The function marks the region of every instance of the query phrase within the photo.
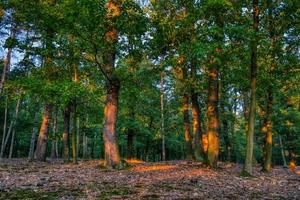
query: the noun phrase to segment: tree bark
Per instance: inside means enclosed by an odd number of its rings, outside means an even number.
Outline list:
[[[11,59],[12,55],[12,49],[13,48],[9,47],[6,56],[4,60],[4,64],[1,78],[0,83],[0,94],[2,93],[4,86],[5,80],[6,80],[10,70]],[[16,27],[13,27],[11,31],[10,36],[13,39],[15,39],[17,30]]]
[[[272,93],[270,90],[267,95],[268,96],[268,100],[266,113],[266,117],[264,121],[263,133],[265,134],[264,145],[264,154],[263,171],[268,172],[270,172],[272,167],[271,165],[272,163],[272,112],[273,98]]]
[[[192,113],[193,127],[193,139],[194,151],[194,155],[196,160],[201,160],[201,159],[203,156],[202,144],[202,140],[201,121],[201,111],[199,105],[198,99],[198,95],[195,91],[194,87],[196,79],[196,68],[195,64],[192,63],[191,66],[191,77],[194,85],[192,85],[191,92]]]
[[[8,103],[7,98],[6,96],[5,108],[4,115],[3,129],[3,133],[1,147],[0,160],[3,156],[4,148],[5,139],[6,137],[7,121],[8,107]]]
[[[63,143],[63,154],[62,156],[65,161],[68,161],[69,159],[69,140],[70,124],[70,113],[71,111],[70,106],[66,106],[63,113],[63,122],[64,120],[63,129],[63,139],[62,137]]]
[[[14,126],[12,131],[11,144],[10,143],[9,157],[7,158],[11,159],[12,158],[13,150],[15,139],[16,127]]]
[[[34,120],[34,124],[32,129],[32,133],[31,137],[30,146],[28,158],[29,161],[32,161],[34,158],[34,153],[35,145],[38,129],[37,125],[38,126],[37,122],[38,124],[38,112],[39,111],[35,112]]]
[[[252,175],[253,150],[254,144],[255,119],[256,110],[256,96],[257,68],[257,35],[254,38],[251,45],[251,52],[252,50],[251,59],[251,64],[250,68],[251,72],[251,88],[250,103],[249,124],[249,128],[247,134],[247,138],[246,157],[243,172],[246,175]],[[258,30],[259,22],[259,11],[258,0],[253,0],[253,29],[255,33],[256,34],[258,34],[259,28]]]
[[[36,160],[41,161],[46,161],[46,157],[47,143],[48,138],[49,124],[51,119],[51,115],[52,107],[49,103],[46,103],[44,108],[44,112],[40,129],[39,134],[39,135],[36,147],[35,156]]]
[[[192,139],[190,133],[190,126],[189,109],[189,98],[188,94],[185,93],[183,96],[183,114],[184,130],[185,142],[187,154],[187,159],[192,160],[194,158],[193,156]]]
[[[164,128],[165,130],[164,113],[164,74],[165,73],[161,72],[160,77],[160,99],[161,115],[161,129],[162,145],[162,161],[165,161],[166,159],[166,154],[165,139],[165,135]]]
[[[119,81],[116,76],[113,82],[109,82],[107,88],[107,93],[104,111],[104,124],[103,135],[105,154],[105,164],[106,166],[111,168],[116,169],[120,167],[120,158],[119,151],[116,139],[116,128],[118,109],[118,103],[120,84],[119,86]]]
[[[207,113],[208,119],[208,131],[207,135],[208,139],[207,162],[207,164],[211,167],[216,168],[217,166],[218,157],[219,153],[219,128],[218,107],[218,72],[217,67],[213,63],[209,68],[209,72],[208,93],[208,109]]]
[[[56,110],[54,115],[53,124],[53,137],[52,141],[51,154],[51,159],[56,159],[58,157],[57,152],[57,128],[58,130],[57,123],[57,110]]]
[[[284,149],[282,141],[281,135],[277,136],[279,137],[279,141],[281,150],[282,160],[283,158],[283,163],[284,167],[287,167],[287,163],[284,151]]]
[[[17,101],[16,107],[15,109],[15,113],[13,118],[10,124],[8,131],[6,135],[6,137],[4,141],[4,145],[3,143],[2,146],[0,154],[0,158],[3,158],[6,147],[12,131],[13,131],[14,127],[15,127],[18,116],[19,110],[21,99],[20,97]]]
[[[76,143],[77,137],[77,133],[76,135],[77,131],[76,132],[77,123],[76,125],[77,120],[76,105],[76,103],[75,103],[73,111],[73,119],[72,134],[72,160],[74,164],[77,164],[77,149],[76,151],[77,147],[76,145],[77,141]]]

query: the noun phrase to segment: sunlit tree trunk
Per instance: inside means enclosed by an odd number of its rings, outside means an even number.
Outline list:
[[[219,128],[218,107],[218,72],[217,68],[215,64],[213,64],[209,67],[208,76],[209,80],[208,81],[208,108],[207,112],[208,120],[208,131],[207,135],[208,139],[207,162],[209,166],[214,168],[217,167],[217,164],[219,152]]]
[[[191,160],[193,159],[193,155],[192,140],[190,133],[190,125],[189,108],[189,98],[188,94],[185,93],[183,96],[183,114],[184,130],[184,134],[186,146],[187,159]]]
[[[268,96],[267,100],[268,99],[267,105],[266,114],[263,127],[263,133],[265,134],[264,145],[264,154],[263,167],[263,171],[268,172],[272,171],[271,170],[272,158],[272,109],[273,99],[272,92],[269,91],[267,95]]]
[[[119,80],[115,77],[114,81],[108,83],[107,88],[106,101],[104,111],[104,124],[103,135],[105,151],[105,161],[106,161],[105,165],[108,167],[115,169],[120,167],[120,158],[119,151],[116,139],[116,128],[118,109],[118,102],[120,85],[119,84]]]
[[[39,114],[37,110],[35,113],[34,120],[34,124],[32,130],[31,138],[30,143],[30,147],[29,151],[28,160],[31,161],[34,159],[34,153],[35,145],[38,129],[38,114]]]
[[[202,141],[201,122],[201,111],[199,105],[198,99],[198,95],[195,90],[194,88],[196,84],[195,82],[196,80],[196,67],[194,63],[192,63],[191,66],[191,77],[193,81],[193,84],[191,90],[191,96],[192,110],[193,130],[193,137],[194,153],[195,157],[197,160],[201,160],[201,157],[203,157],[202,146]]]
[[[49,124],[51,119],[51,115],[52,107],[49,103],[45,103],[44,112],[40,129],[39,134],[39,135],[36,147],[35,156],[36,160],[41,161],[46,161],[47,139],[48,141]]]
[[[63,113],[63,138],[62,136],[63,144],[63,153],[62,157],[65,161],[69,160],[69,142],[70,124],[70,113],[71,111],[70,106],[66,106]]]
[[[256,105],[256,96],[257,68],[257,42],[258,44],[257,38],[259,22],[259,11],[258,0],[253,0],[253,29],[256,35],[253,40],[251,44],[251,64],[250,68],[251,72],[251,86],[250,105],[249,122],[249,126],[247,134],[247,140],[246,155],[244,167],[243,172],[246,175],[252,175],[252,169],[253,153],[254,141],[255,121],[255,117],[256,111],[255,113]]]

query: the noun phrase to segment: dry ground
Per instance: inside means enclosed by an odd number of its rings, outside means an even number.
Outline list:
[[[6,160],[0,162],[0,199],[300,199],[300,174],[291,174],[288,169],[277,167],[269,174],[262,173],[256,167],[254,177],[248,178],[239,176],[241,165],[220,163],[220,169],[214,171],[205,167],[201,163],[182,161],[176,161],[156,163],[132,163],[129,169],[118,171],[111,171],[100,167],[99,161],[81,161],[78,165],[68,164],[64,164],[60,161],[41,163],[30,163],[25,160],[19,159],[10,161]]]

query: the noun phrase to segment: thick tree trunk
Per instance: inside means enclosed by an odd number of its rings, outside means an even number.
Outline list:
[[[191,96],[192,110],[193,130],[193,137],[194,155],[196,160],[201,160],[201,159],[203,156],[202,144],[202,140],[201,121],[201,111],[199,105],[198,98],[198,94],[196,93],[194,88],[196,83],[196,67],[194,63],[192,63],[191,66],[191,77],[193,81],[193,84],[191,90]]]
[[[188,94],[184,94],[183,97],[183,116],[184,128],[184,132],[186,147],[187,159],[192,160],[194,157],[192,145],[192,139],[190,133],[190,125],[189,108],[189,98]]]
[[[105,165],[108,167],[115,169],[120,167],[120,158],[119,151],[116,139],[116,128],[118,109],[118,103],[119,91],[120,87],[118,79],[115,77],[114,81],[108,83],[106,101],[104,111],[104,123],[103,136],[105,152]]]
[[[161,115],[161,129],[162,145],[162,161],[165,161],[166,159],[166,155],[165,138],[165,130],[164,132],[165,127],[164,116],[164,74],[165,73],[161,72],[160,77],[160,99]]]
[[[63,138],[62,136],[63,144],[63,153],[62,158],[66,161],[70,160],[69,159],[69,140],[70,124],[70,113],[71,111],[70,106],[66,106],[66,107],[63,113],[63,122],[64,120],[63,128]]]
[[[51,153],[51,157],[52,159],[56,159],[58,157],[57,152],[57,128],[58,130],[57,123],[57,110],[56,110],[54,115],[53,124],[53,137],[52,142]]]
[[[217,163],[219,154],[219,128],[218,107],[218,72],[216,66],[213,64],[209,69],[208,101],[208,109],[207,113],[208,119],[208,131],[207,135],[208,139],[207,162],[209,166],[214,168],[217,167]]]
[[[51,118],[51,112],[52,108],[50,104],[48,103],[45,104],[44,112],[40,129],[36,148],[35,155],[36,160],[41,161],[46,161],[47,140],[48,138],[49,125]]]
[[[247,138],[246,157],[243,172],[246,175],[252,175],[253,150],[254,144],[255,119],[256,110],[256,96],[257,68],[257,35],[253,41],[252,40],[251,49],[252,53],[251,58],[251,64],[250,68],[251,72],[251,88],[250,105],[249,122],[249,126],[247,134]],[[258,33],[259,19],[259,11],[258,0],[253,0],[253,29],[256,35]]]
[[[28,160],[31,161],[34,159],[34,153],[35,145],[38,129],[38,110],[35,114],[34,119],[34,124],[32,129],[32,133],[30,143],[30,147],[29,151]]]

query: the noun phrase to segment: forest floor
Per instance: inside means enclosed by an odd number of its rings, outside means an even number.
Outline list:
[[[219,163],[220,167],[218,170],[212,170],[207,168],[200,163],[184,161],[175,161],[155,163],[147,163],[139,162],[131,163],[131,167],[127,169],[118,171],[112,171],[99,167],[99,161],[80,161],[78,165],[68,164],[64,164],[60,161],[42,163],[28,162],[22,159],[9,160],[0,161],[0,199],[300,199],[300,174],[291,174],[288,169],[280,167],[275,167],[272,172],[268,174],[261,172],[259,167],[255,168],[254,177],[249,178],[240,176],[241,166],[236,164]]]

